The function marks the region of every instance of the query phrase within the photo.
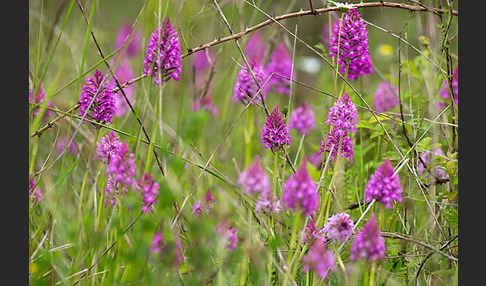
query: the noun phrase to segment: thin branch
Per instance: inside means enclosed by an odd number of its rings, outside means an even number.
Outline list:
[[[384,238],[385,237],[396,239],[400,239],[418,244],[444,256],[447,258],[456,262],[459,260],[455,257],[445,253],[441,251],[441,250],[434,247],[425,243],[425,242],[418,240],[410,236],[405,235],[392,232],[381,232]]]
[[[203,44],[191,49],[188,49],[187,53],[182,56],[182,58],[209,47],[220,44],[224,42],[240,38],[246,35],[273,23],[276,21],[280,21],[286,19],[310,15],[314,15],[311,10],[299,11],[273,17],[274,20],[270,19],[253,26],[245,29],[244,31],[221,38],[216,39],[210,42]],[[368,3],[361,3],[353,4],[353,8],[362,8],[383,7],[398,8],[412,11],[431,12],[441,14],[445,13],[445,10],[434,8],[427,8],[419,6],[408,5],[403,3],[383,2],[372,2]],[[318,15],[333,11],[340,11],[341,7],[328,7],[324,8],[315,9],[315,13]],[[458,16],[458,10],[451,10],[453,16]]]

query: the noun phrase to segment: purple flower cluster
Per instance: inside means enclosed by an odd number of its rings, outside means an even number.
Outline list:
[[[278,107],[277,103],[271,114],[267,119],[266,123],[262,128],[261,141],[265,148],[271,148],[272,151],[276,151],[285,145],[290,145],[291,139],[288,129],[287,125],[284,121],[280,113]]]
[[[398,92],[398,88],[393,86],[388,81],[382,81],[379,85],[375,93],[375,107],[377,112],[381,113],[390,110],[394,107],[399,103],[397,96]]]
[[[356,236],[351,247],[350,258],[353,261],[364,258],[371,262],[379,259],[383,261],[385,250],[386,250],[384,240],[379,231],[374,214],[372,215],[367,223],[363,228]]]
[[[96,155],[104,162],[108,162],[106,173],[108,177],[107,184],[105,191],[105,208],[109,200],[111,206],[116,205],[116,198],[123,193],[128,194],[128,188],[132,186],[135,182],[134,178],[136,168],[134,154],[129,152],[128,145],[124,142],[120,142],[118,136],[111,130],[105,137],[101,138],[101,142],[97,143]]]
[[[451,82],[452,87],[454,96],[454,101],[457,106],[458,102],[458,69],[456,66],[456,68],[453,72],[453,78]],[[442,84],[442,88],[439,93],[440,97],[441,97],[447,100],[447,102],[450,102],[450,94],[449,90],[448,81],[449,80],[445,79]],[[440,109],[444,108],[444,103],[440,102],[438,104]]]
[[[155,202],[159,193],[159,186],[158,182],[154,182],[153,178],[147,173],[145,173],[143,178],[143,182],[141,179],[137,183],[138,187],[140,188],[143,199],[143,204],[141,210],[141,211],[146,213],[152,211],[151,208],[152,206]]]
[[[445,155],[441,149],[437,148],[432,151],[433,152],[427,151],[423,152],[420,156],[423,161],[426,165],[427,166],[424,166],[420,160],[418,164],[417,169],[419,175],[422,175],[425,169],[425,167],[429,168],[433,169],[435,170],[434,175],[438,178],[436,179],[444,180],[448,178],[449,177],[447,171],[443,169],[443,167],[439,165],[429,166],[429,157],[434,156],[440,156],[445,157]]]
[[[314,243],[308,253],[308,254],[303,257],[303,269],[305,273],[311,270],[315,271],[319,276],[319,277],[323,279],[327,277],[329,270],[336,271],[335,256],[332,251],[327,249],[325,239],[317,239]]]
[[[345,213],[340,213],[334,215],[329,218],[323,229],[324,233],[325,233],[327,238],[333,240],[343,243],[353,234],[353,230],[354,226],[353,222],[349,218],[349,214]]]
[[[129,150],[128,146],[125,142],[121,142],[120,146],[116,154],[108,160],[107,173],[108,177],[107,184],[105,191],[105,208],[109,200],[111,205],[112,206],[116,205],[116,197],[120,198],[121,194],[128,194],[128,188],[132,186],[135,182],[134,177],[136,168],[134,154],[132,153],[129,154]]]
[[[241,173],[238,180],[238,184],[243,185],[243,191],[249,195],[254,194],[266,193],[271,192],[270,180],[263,170],[259,162],[259,158],[256,158],[251,166],[245,171]]]
[[[365,191],[365,198],[366,202],[370,202],[373,199],[383,203],[385,207],[392,208],[393,204],[392,205],[393,200],[400,202],[402,202],[402,195],[401,197],[402,190],[398,174],[394,175],[394,171],[389,158],[387,158],[382,165],[378,168],[374,174],[372,174],[367,184]]]
[[[141,47],[141,33],[137,30],[135,30],[132,34],[132,35],[129,41],[131,41],[126,48],[126,55],[129,57],[135,57],[140,53]],[[122,47],[125,41],[129,35],[131,31],[131,25],[127,23],[121,27],[117,37],[116,44],[116,49]]]
[[[280,212],[281,208],[281,203],[277,196],[275,196],[270,192],[266,192],[260,194],[255,205],[255,211],[257,212],[261,210],[268,213],[276,213]]]
[[[193,208],[192,214],[196,216],[197,217],[201,215],[201,213],[208,214],[213,206],[214,204],[214,198],[209,188],[206,193],[204,202],[204,206],[203,207],[200,200],[199,200],[196,202]]]
[[[263,39],[263,38],[262,34],[258,31],[257,31],[253,33],[253,34],[250,38],[247,44],[246,50],[246,54],[250,65],[255,65],[253,64],[261,65],[267,49],[267,46]]]
[[[209,49],[205,49],[199,51],[194,54],[192,63],[195,71],[197,73],[206,71],[211,65],[213,61],[213,56]]]
[[[324,48],[328,49],[331,44],[330,34],[329,27],[329,22],[327,18],[324,22],[323,27],[321,33],[321,40],[323,44]],[[336,22],[336,21],[335,17],[332,17],[331,22],[331,28],[333,27]]]
[[[217,107],[215,104],[213,104],[209,95],[207,95],[202,98],[198,96],[195,100],[192,106],[192,110],[195,111],[196,111],[202,108],[207,110],[212,114],[210,115],[215,116],[218,114]],[[202,100],[202,105],[201,103]]]
[[[323,159],[322,152],[318,151],[311,154],[309,158],[309,162],[313,165],[318,169],[321,169],[322,167]]]
[[[263,85],[267,75],[265,70],[263,66],[259,65],[253,65],[251,68],[259,84],[262,89],[260,93],[256,94],[259,89],[258,86],[246,66],[243,66],[238,74],[234,87],[234,95],[232,99],[235,102],[239,101],[245,103],[246,100],[252,104],[261,103],[261,95],[265,100],[266,96],[266,92],[267,88]]]
[[[161,232],[157,232],[154,236],[150,246],[149,251],[151,253],[156,253],[161,252],[162,248],[163,241],[163,237]]]
[[[303,102],[301,106],[294,110],[291,117],[289,121],[289,129],[295,129],[302,134],[307,134],[309,130],[315,128],[315,118],[314,113],[310,107],[304,102]]]
[[[249,195],[255,194],[259,195],[255,207],[255,211],[259,211],[262,210],[266,212],[273,213],[278,213],[280,210],[280,202],[276,196],[273,196],[270,184],[270,180],[263,170],[259,162],[259,158],[256,158],[251,166],[245,171],[241,173],[238,180],[238,184],[242,185],[245,193]]]
[[[340,149],[342,159],[346,157],[353,161],[354,149],[350,134],[356,132],[356,124],[359,123],[357,110],[355,106],[352,102],[348,94],[344,92],[344,95],[337,100],[329,112],[327,121],[324,123],[331,125],[331,129],[327,136],[327,143],[323,139],[320,151],[332,152],[330,155],[333,161],[336,160],[338,153],[338,149]]]
[[[305,227],[304,231],[302,233],[302,243],[306,243],[311,244],[316,240],[324,239],[324,234],[322,229],[318,229],[315,224],[313,217],[309,217],[309,221]]]
[[[266,72],[269,76],[270,74],[275,73],[271,78],[269,82],[274,89],[278,93],[290,95],[290,81],[292,69],[292,63],[291,58],[284,43],[282,41],[272,53],[270,62],[266,65]],[[285,76],[286,78],[280,77]]]
[[[96,69],[93,77],[89,76],[86,82],[83,86],[79,102],[80,106],[79,108],[81,117],[85,117],[87,118],[103,124],[111,123],[113,115],[115,111],[114,98],[112,91],[113,87],[110,85],[104,82],[104,77],[100,71]]]
[[[342,16],[344,17],[336,22],[333,27],[329,57],[334,58],[338,58],[339,69],[340,73],[345,74],[347,69],[347,75],[349,79],[355,79],[359,76],[369,74],[373,72],[371,59],[368,48],[368,33],[366,30],[366,23],[361,19],[357,9],[352,9]],[[341,29],[341,33],[339,34],[340,29]]]
[[[230,227],[230,224],[225,221],[221,223],[218,223],[217,228],[218,231],[225,241],[227,241],[227,245],[226,246],[229,250],[233,251],[236,247],[237,241],[238,243],[237,229],[234,227]]]
[[[101,142],[97,143],[97,147],[96,152],[97,156],[103,161],[101,162],[106,162],[110,160],[110,158],[116,155],[117,154],[120,147],[121,143],[119,140],[119,136],[117,136],[115,132],[111,131],[106,135],[106,136],[101,138]]]
[[[42,197],[42,193],[38,187],[35,187],[35,184],[33,179],[31,176],[29,184],[29,197],[34,199],[36,203],[37,202],[40,201]]]
[[[32,104],[38,104],[42,103],[45,98],[45,93],[44,89],[41,84],[38,89],[37,94],[35,97],[35,99],[33,95],[34,91],[35,90],[31,90],[29,93],[29,103]],[[34,117],[38,115],[40,107],[36,107],[33,109],[33,113]],[[48,116],[52,115],[52,111],[48,110],[47,109],[45,114]],[[49,100],[47,106],[50,107],[52,107],[52,105],[50,101]]]
[[[123,85],[127,82],[135,77],[135,75],[131,68],[129,60],[127,58],[123,58],[120,63],[118,67],[114,72],[120,84]],[[113,115],[116,117],[122,117],[129,108],[128,104],[123,96],[122,92],[120,90],[114,94],[114,111]],[[124,93],[133,105],[133,95],[135,90],[136,84],[132,84],[123,88]],[[109,86],[116,87],[116,83],[113,78]]]
[[[309,216],[313,215],[317,208],[319,204],[319,195],[315,184],[309,175],[306,167],[307,161],[305,157],[298,171],[289,178],[285,184],[282,197],[282,202],[286,205],[286,209],[291,208],[295,212],[298,206],[301,213]]]
[[[56,149],[58,153],[62,153],[66,147],[66,145],[70,140],[71,142],[71,137],[65,136],[57,140],[56,147]],[[73,140],[69,146],[67,147],[66,152],[71,153],[76,155],[79,154],[79,150],[74,140]]]
[[[173,27],[168,19],[164,19],[163,25],[155,30],[152,34],[147,46],[144,62],[144,74],[147,76],[152,75],[155,84],[158,85],[162,82],[166,82],[171,78],[178,81],[182,72],[181,49],[177,32]]]

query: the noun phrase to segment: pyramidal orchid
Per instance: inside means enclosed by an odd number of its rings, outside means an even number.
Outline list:
[[[381,166],[377,169],[375,173],[371,175],[366,187],[365,192],[365,201],[369,202],[374,199],[379,202],[382,202],[386,208],[392,208],[394,200],[402,203],[402,190],[398,174],[394,175],[394,171],[389,158],[387,158]]]
[[[359,121],[356,107],[351,100],[347,92],[337,100],[331,108],[328,114],[328,118],[325,123],[331,126],[331,129],[327,136],[326,141],[322,140],[320,151],[330,153],[331,158],[334,162],[337,158],[338,152],[340,148],[341,158],[349,158],[352,162],[354,153],[354,149],[351,137],[351,133],[356,132],[356,125]]]
[[[353,233],[354,224],[349,218],[349,214],[345,213],[338,213],[328,218],[327,222],[324,227],[323,231],[328,239],[338,241],[344,243]]]
[[[238,184],[242,185],[244,192],[249,195],[257,193],[264,193],[271,192],[270,180],[262,168],[257,157],[252,164],[248,169],[241,173],[238,180]]]
[[[319,204],[319,196],[316,185],[309,175],[306,167],[307,161],[305,157],[298,171],[289,178],[285,184],[282,197],[282,201],[285,205],[286,209],[291,209],[295,212],[297,208],[303,215],[309,216],[314,214]]]
[[[451,83],[453,92],[453,96],[455,104],[457,105],[458,103],[458,68],[457,66],[453,72],[453,77]],[[447,79],[445,79],[442,84],[442,87],[439,92],[440,97],[446,99],[446,102],[450,102],[450,93]],[[444,108],[444,103],[440,102],[438,104],[440,109]]]
[[[140,189],[142,195],[143,203],[141,210],[143,212],[150,212],[152,211],[152,207],[154,204],[159,194],[159,186],[158,182],[154,182],[153,178],[147,173],[145,173],[143,179],[138,181],[137,184]]]
[[[257,81],[262,89],[259,94],[258,92],[259,88],[245,64],[241,69],[238,74],[233,90],[234,91],[234,95],[232,99],[235,102],[239,101],[243,103],[249,102],[252,104],[261,103],[261,97],[262,95],[265,101],[266,97],[267,88],[263,85],[266,78],[266,72],[263,66],[259,65],[255,65],[251,66],[253,72]]]
[[[291,138],[289,133],[287,124],[284,121],[280,113],[278,107],[278,104],[277,104],[268,118],[265,124],[262,128],[261,141],[265,148],[269,148],[273,151],[278,150],[285,145],[290,145],[291,141]]]
[[[246,55],[250,65],[255,65],[253,64],[261,65],[267,49],[267,45],[264,40],[263,36],[259,31],[255,31],[248,41],[246,49]]]
[[[310,130],[315,128],[315,118],[314,113],[310,107],[304,102],[298,108],[294,110],[290,118],[289,123],[289,129],[296,129],[300,133],[304,135],[308,133]]]
[[[397,87],[392,86],[389,82],[385,81],[379,84],[374,97],[375,108],[377,112],[385,112],[391,109],[396,106],[399,102],[397,97],[398,91]]]
[[[125,52],[127,56],[131,58],[136,57],[140,53],[141,47],[141,34],[139,30],[135,30],[132,34]],[[131,24],[127,23],[125,23],[121,27],[117,36],[116,45],[115,49],[121,48],[132,30],[131,29]]]
[[[270,57],[270,61],[266,67],[266,72],[269,76],[274,73],[270,80],[271,87],[278,93],[283,94],[290,95],[290,81],[292,69],[292,63],[291,58],[284,43],[280,43],[277,47],[272,53]]]
[[[327,277],[330,270],[336,271],[335,255],[334,255],[333,251],[327,249],[325,239],[320,238],[316,240],[313,244],[308,253],[302,258],[303,264],[303,269],[305,273],[311,270],[315,271],[319,277],[323,279]]]
[[[368,33],[366,29],[366,24],[360,16],[357,9],[351,9],[341,17],[343,18],[335,22],[332,33],[329,57],[334,58],[335,62],[337,61],[339,65],[339,72],[345,76],[347,69],[347,77],[352,80],[364,75],[372,73],[373,71],[371,58],[369,53],[368,40]]]
[[[369,220],[360,232],[356,236],[351,247],[350,256],[350,260],[355,261],[361,259],[366,259],[370,262],[384,259],[385,247],[384,239],[381,235],[376,222],[375,216],[376,215],[372,214]]]
[[[79,101],[79,106],[80,116],[96,121],[96,122],[106,124],[111,123],[113,115],[115,111],[114,96],[112,92],[113,86],[104,81],[104,77],[100,71],[97,68],[94,73],[94,77],[89,76],[83,86]]]
[[[122,86],[126,84],[130,80],[135,77],[134,71],[133,73],[129,60],[127,58],[123,58],[120,63],[118,67],[114,72],[117,79]],[[125,99],[120,89],[114,95],[114,111],[113,115],[116,117],[120,117],[124,115],[129,108],[128,104]],[[133,103],[133,94],[135,91],[136,83],[123,87],[123,91],[132,105]],[[116,87],[116,83],[113,78],[110,83],[110,86]]]
[[[152,76],[154,82],[157,86],[162,82],[166,82],[171,78],[177,81],[179,81],[182,70],[182,66],[181,49],[177,31],[173,27],[168,19],[166,17],[161,27],[157,28],[152,34],[147,46],[147,48],[144,60],[144,74],[147,76]]]

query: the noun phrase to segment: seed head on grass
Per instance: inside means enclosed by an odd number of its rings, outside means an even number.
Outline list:
[[[400,202],[402,202],[402,190],[398,174],[394,175],[394,171],[389,158],[387,158],[381,166],[377,169],[375,173],[371,175],[366,187],[365,192],[365,198],[366,202],[370,202],[372,199],[376,199],[376,201],[383,203],[386,208],[393,208],[393,200]]]
[[[291,117],[289,121],[289,129],[296,129],[300,133],[304,135],[308,133],[310,130],[315,128],[315,118],[314,113],[310,107],[304,102],[298,108],[294,110]]]
[[[292,64],[291,58],[284,43],[280,43],[277,47],[272,53],[270,62],[266,65],[266,72],[269,76],[270,74],[275,73],[270,80],[271,87],[278,93],[283,94],[290,95],[290,82],[287,78],[291,78]],[[277,75],[279,75],[287,77],[286,79]]]
[[[153,178],[147,173],[145,173],[143,179],[138,181],[137,184],[140,189],[143,199],[143,205],[141,209],[141,211],[146,213],[152,211],[152,205],[155,203],[159,193],[159,186],[158,182],[154,182]]]
[[[289,178],[285,184],[282,197],[282,201],[285,205],[287,209],[291,209],[295,212],[298,206],[301,213],[307,216],[310,216],[314,214],[319,204],[319,196],[316,185],[309,175],[307,169],[307,161],[305,157],[298,171]]]
[[[79,106],[80,116],[93,120],[99,123],[106,124],[111,123],[113,115],[115,111],[114,96],[112,92],[113,86],[103,81],[104,76],[97,68],[94,73],[94,77],[89,76],[86,82],[83,86],[79,101],[80,107]]]
[[[351,100],[348,94],[344,92],[344,95],[337,100],[328,113],[328,118],[325,123],[331,126],[331,131],[328,133],[326,142],[323,140],[320,148],[321,152],[325,151],[329,153],[332,151],[330,155],[332,160],[335,161],[337,157],[339,148],[341,153],[341,158],[348,158],[353,162],[354,148],[350,134],[356,132],[356,125],[359,121],[356,107]]]
[[[392,86],[389,82],[383,80],[379,85],[375,93],[375,107],[377,112],[385,112],[389,110],[396,106],[399,102],[397,97],[398,91],[397,87]]]
[[[360,16],[357,9],[350,9],[342,18],[335,22],[332,33],[329,57],[334,58],[335,62],[337,59],[339,50],[339,72],[345,76],[347,63],[349,65],[347,75],[349,79],[355,79],[359,77],[373,72],[371,57],[370,58],[368,43],[368,33],[366,29],[366,24]],[[339,39],[340,24],[341,22],[341,33]]]
[[[384,239],[381,235],[376,222],[375,216],[376,215],[372,214],[369,220],[360,232],[356,236],[354,240],[351,249],[351,253],[350,258],[353,262],[360,259],[366,259],[371,262],[384,259],[385,247]]]
[[[177,32],[173,27],[168,19],[165,18],[162,27],[157,28],[152,34],[147,46],[147,48],[144,60],[144,74],[147,76],[152,76],[153,80],[156,85],[160,85],[161,81],[166,82],[171,78],[177,81],[179,81],[182,70],[181,48]],[[159,81],[159,73],[161,78]]]
[[[307,271],[312,270],[316,272],[320,278],[324,279],[328,276],[329,270],[336,271],[335,256],[332,251],[327,249],[325,239],[320,238],[316,240],[313,244],[307,255],[304,256],[302,260],[303,262],[303,268],[304,272],[309,272]]]
[[[238,74],[234,87],[234,95],[232,99],[235,102],[239,101],[243,103],[247,101],[253,104],[257,103],[261,103],[261,95],[266,100],[266,95],[267,87],[263,85],[267,75],[263,66],[259,65],[253,65],[251,68],[259,84],[262,89],[261,92],[257,94],[258,89],[259,90],[258,86],[246,66],[243,66]]]
[[[265,148],[269,148],[273,151],[277,151],[283,146],[291,144],[291,138],[289,133],[287,124],[284,121],[280,113],[278,107],[277,103],[272,112],[268,118],[265,124],[262,128],[261,141]]]
[[[339,213],[330,217],[324,227],[323,230],[326,235],[327,239],[338,241],[344,243],[353,233],[354,224],[349,218],[349,214],[345,213]]]

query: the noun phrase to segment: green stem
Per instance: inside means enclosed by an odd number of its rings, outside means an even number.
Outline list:
[[[98,141],[100,130],[101,128],[96,127],[94,144],[93,144],[91,149],[88,155],[88,163],[87,161],[86,170],[83,179],[80,192],[78,208],[78,213],[80,217],[81,213],[81,212],[83,200],[84,190],[86,186],[88,176],[91,162],[94,152],[96,148],[96,145]]]
[[[244,132],[245,145],[246,149],[245,154],[245,168],[248,168],[251,162],[251,154],[252,150],[251,139],[253,131],[252,128],[252,110],[253,109],[249,108],[246,112],[247,116],[247,123],[246,128]]]
[[[369,284],[367,285],[372,286],[374,285],[375,272],[376,268],[376,264],[374,261],[371,266],[371,271],[369,279]]]
[[[296,238],[299,227],[300,221],[300,216],[301,216],[299,208],[297,208],[295,212],[295,214],[292,233],[290,242],[290,246],[288,251],[287,264],[288,268],[285,276],[284,283],[283,285],[286,286],[288,283],[289,277],[289,273],[292,273],[292,264],[291,266],[292,260],[292,256],[293,258],[292,252],[295,246]]]

